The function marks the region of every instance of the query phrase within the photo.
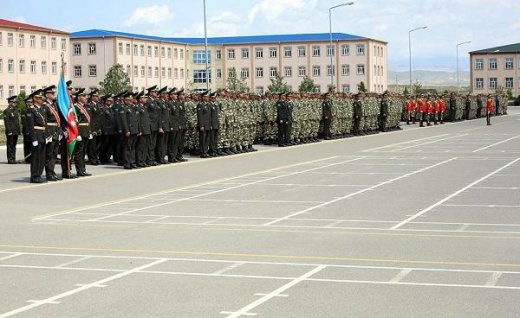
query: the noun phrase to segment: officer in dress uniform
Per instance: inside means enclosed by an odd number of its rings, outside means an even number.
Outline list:
[[[139,113],[138,108],[134,106],[133,102],[134,98],[134,93],[129,92],[124,95],[124,108],[120,110],[122,129],[124,138],[125,154],[125,158],[124,169],[134,169],[139,167],[136,164],[136,144],[138,135],[140,135],[139,126]]]
[[[45,117],[41,109],[42,108],[44,97],[41,89],[34,92],[29,96],[33,98],[34,104],[27,109],[25,115],[25,124],[27,136],[31,142],[32,146],[31,151],[30,183],[44,183],[47,181],[42,176],[45,165],[45,145],[46,141],[45,134],[46,124]]]
[[[211,119],[209,103],[209,91],[204,91],[200,96],[200,100],[197,106],[197,127],[199,134],[199,140],[200,158],[208,158],[209,142],[209,136],[211,129]]]
[[[167,153],[167,145],[169,139],[171,135],[171,127],[170,106],[169,104],[167,87],[165,86],[158,91],[159,97],[158,104],[160,108],[160,125],[157,138],[157,145],[156,152],[157,156],[156,161],[161,164],[166,164],[169,162],[165,160]]]
[[[97,88],[93,88],[89,94],[89,102],[85,106],[90,115],[91,119],[91,130],[92,138],[88,140],[86,152],[89,160],[89,164],[94,165],[98,165],[101,163],[99,159],[99,147],[101,143],[102,134],[103,118],[103,114],[101,105],[100,100],[99,91]]]
[[[45,169],[46,177],[47,181],[58,181],[62,179],[55,174],[55,166],[57,158],[59,152],[60,142],[62,140],[63,134],[61,128],[61,118],[55,100],[55,85],[53,85],[42,89],[45,96],[45,100],[41,109],[44,115],[46,122],[46,128],[45,132],[46,142]]]
[[[63,133],[63,136],[60,142],[60,153],[61,161],[62,177],[66,179],[73,179],[78,177],[72,173],[71,167],[71,163],[73,154],[69,157],[67,141],[67,124],[65,119],[60,112],[61,124],[61,129]],[[67,94],[69,98],[70,103],[73,103],[72,85],[72,81],[70,80],[66,82]]]
[[[151,131],[151,124],[149,116],[145,106],[148,97],[146,95],[144,91],[141,91],[136,97],[138,103],[135,109],[138,111],[139,129],[140,134],[137,138],[136,149],[136,165],[139,167],[150,167],[146,162],[147,155],[146,150],[148,149]]]
[[[221,152],[218,148],[218,137],[220,126],[219,117],[219,113],[220,109],[218,104],[216,102],[216,96],[217,92],[213,92],[210,96],[209,106],[210,108],[210,121],[209,144],[209,155],[213,157],[219,156]]]
[[[148,88],[148,99],[145,105],[149,115],[151,123],[151,128],[150,141],[149,146],[147,150],[147,164],[153,166],[157,165],[156,156],[156,149],[158,134],[163,129],[160,126],[160,117],[161,113],[157,98],[157,85]]]
[[[3,111],[5,132],[7,141],[7,154],[8,164],[16,164],[16,147],[18,139],[20,132],[20,120],[19,113],[16,106],[16,101],[17,95],[7,98],[8,103],[8,107]]]
[[[330,98],[330,92],[328,92],[323,95],[322,110],[323,132],[323,139],[328,140],[332,139],[331,136],[332,111],[332,102]]]
[[[184,89],[180,89],[177,93],[178,103],[178,108],[179,120],[178,119],[179,126],[179,133],[176,139],[175,143],[177,144],[176,157],[177,161],[182,162],[188,161],[183,157],[185,146],[187,129],[188,127],[187,120],[186,97],[184,93]]]
[[[385,92],[382,99],[381,98],[380,107],[380,129],[382,132],[386,132],[387,128],[387,121],[389,114],[389,107],[388,94],[389,93]]]
[[[77,117],[78,125],[78,134],[74,151],[74,161],[78,177],[92,176],[91,174],[86,172],[85,160],[86,150],[86,143],[92,136],[90,132],[90,124],[91,120],[90,115],[85,107],[87,100],[87,95],[84,88],[80,88],[76,93],[76,99],[77,101],[75,105]]]

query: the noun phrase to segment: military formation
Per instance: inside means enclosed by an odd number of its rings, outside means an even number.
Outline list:
[[[276,145],[283,147],[326,140],[377,133],[400,128],[400,121],[425,126],[486,116],[489,124],[491,115],[507,114],[507,99],[500,95],[486,97],[452,94],[445,100],[443,95],[432,95],[404,96],[387,92],[383,94],[361,93],[354,95],[331,91],[325,94],[307,93],[290,93],[257,95],[220,90],[188,94],[182,89],[153,86],[143,91],[101,95],[97,88],[87,92],[83,89],[72,90],[71,81],[67,83],[67,92],[74,106],[78,132],[73,155],[67,155],[67,128],[66,121],[58,109],[55,85],[34,92],[25,98],[25,108],[20,115],[15,103],[16,95],[8,99],[9,106],[4,112],[7,141],[7,156],[9,164],[20,163],[16,159],[16,145],[21,132],[24,140],[24,160],[31,165],[30,182],[35,183],[90,176],[86,169],[86,165],[116,164],[126,169],[135,169],[186,161],[184,154],[206,158],[256,151],[254,144]],[[54,169],[58,161],[61,166],[61,178]],[[71,173],[73,163],[77,173]]]

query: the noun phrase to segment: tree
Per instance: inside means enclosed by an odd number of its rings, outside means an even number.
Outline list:
[[[416,81],[413,85],[412,91],[414,95],[416,95],[420,93],[421,93],[422,85],[419,81],[416,80]]]
[[[305,76],[299,86],[299,89],[298,89],[300,93],[311,93],[315,91],[315,87],[316,87],[313,80],[308,76]]]
[[[403,95],[408,96],[409,94],[408,87],[405,87],[403,94]]]
[[[25,91],[21,91],[17,96],[16,101],[15,99],[17,109],[20,111],[21,111],[26,108],[25,103],[26,94]]]
[[[358,92],[365,93],[367,92],[367,90],[363,81],[361,81],[358,85]]]
[[[100,90],[102,94],[119,94],[125,91],[131,90],[130,79],[128,74],[124,71],[123,65],[119,64],[115,64],[110,68],[105,77],[104,81],[99,83],[100,85]]]
[[[227,89],[233,92],[242,92],[246,93],[249,92],[249,86],[247,85],[246,78],[242,73],[240,78],[238,78],[237,70],[233,67],[230,71],[230,73],[227,79],[227,86],[226,84]]]
[[[267,87],[268,92],[273,93],[289,93],[291,90],[287,84],[287,83],[283,81],[283,77],[282,76],[278,74],[274,79],[270,79],[271,83],[272,84]]]

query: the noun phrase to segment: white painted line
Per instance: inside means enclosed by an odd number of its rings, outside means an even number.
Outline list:
[[[0,258],[0,262],[1,261],[17,257],[18,256],[22,255],[22,253],[16,253],[11,255],[10,255]]]
[[[308,187],[366,187],[370,185],[358,185],[338,184],[307,184],[287,183],[259,183],[261,184],[256,184],[256,186],[270,186],[268,187],[277,186],[289,186]]]
[[[211,274],[213,275],[221,275],[231,270],[241,266],[245,264],[244,262],[237,262],[233,264],[222,269],[216,271]]]
[[[332,228],[344,222],[343,220],[336,220],[325,226],[325,228]]]
[[[404,150],[422,146],[430,144],[436,143],[447,140],[462,137],[467,135],[469,134],[461,134],[463,135],[458,135],[440,139],[438,139],[431,141],[410,146],[400,148],[388,151],[389,152],[398,152]]]
[[[63,263],[55,267],[66,267],[70,265],[78,263],[91,258],[90,256],[86,256],[69,262]]]
[[[412,270],[413,269],[404,269],[401,271],[394,277],[390,280],[390,283],[397,283],[399,282],[407,276]]]
[[[221,311],[220,314],[228,315],[235,314],[237,313],[235,312],[225,311]],[[242,313],[241,316],[257,316],[257,313]]]
[[[475,185],[483,181],[497,173],[501,171],[514,164],[520,160],[520,157],[514,160],[479,179],[462,188],[450,195],[430,206],[422,210],[413,216],[408,218],[407,219],[392,227],[389,229],[393,230],[397,229],[417,218],[438,206],[444,203]]]
[[[397,143],[383,146],[369,149],[363,150],[363,152],[374,152],[372,151],[383,149],[401,145],[403,144],[407,144],[420,141],[427,140],[440,137],[446,136],[449,134],[442,134],[440,135],[427,137],[413,140]]]
[[[255,301],[249,304],[230,315],[226,318],[234,318],[239,317],[269,300],[274,297],[280,294],[301,282],[309,278],[313,275],[317,273],[326,268],[326,265],[321,265],[293,280],[270,293],[269,293]]]
[[[499,190],[519,190],[520,188],[518,187],[487,187],[483,186],[481,187],[472,187],[475,189],[482,189]]]
[[[494,143],[488,146],[477,149],[471,152],[475,153],[495,146],[500,144],[505,143],[512,140],[516,139],[520,137],[520,135],[518,135],[498,142]]]
[[[443,204],[440,206],[451,207],[469,207],[476,208],[480,207],[487,208],[520,208],[520,205],[486,205],[488,204],[482,205],[473,205],[455,204]]]
[[[62,303],[57,301],[41,300],[28,300],[27,302],[38,305],[38,306],[46,304],[58,304]]]
[[[47,303],[51,303],[63,298],[70,296],[91,288],[97,285],[102,285],[105,283],[121,278],[165,262],[168,259],[159,259],[148,264],[131,269],[114,275],[83,286],[68,291],[48,298],[32,304],[22,307],[15,309],[0,315],[0,318],[4,318],[12,316],[32,309],[40,306]]]
[[[490,277],[486,283],[485,286],[496,286],[496,284],[500,278],[502,276],[503,272],[493,272]]]
[[[79,287],[83,287],[88,286],[94,288],[104,288],[108,286],[109,285],[105,285],[99,284],[98,285],[92,284],[75,284],[75,286]]]
[[[275,296],[276,297],[280,297],[285,298],[290,296],[286,294],[280,294]],[[262,293],[256,293],[255,296],[265,296],[268,294]]]
[[[470,225],[470,224],[465,223],[467,224],[462,224],[456,231],[458,232],[462,232],[466,230]]]
[[[201,202],[220,202],[241,203],[292,203],[303,203],[301,204],[308,203],[321,203],[324,201],[312,201],[284,200],[246,200],[226,199],[193,199],[190,201]]]
[[[272,221],[264,224],[264,226],[270,226],[281,221],[286,220],[295,216],[303,214],[308,212],[331,204],[336,202],[341,201],[365,192],[373,190],[384,185],[389,184],[398,180],[409,177],[415,174],[420,173],[425,171],[447,163],[458,158],[455,157],[429,166],[400,176],[377,184],[372,186],[349,194],[320,204],[303,210],[281,218]]]

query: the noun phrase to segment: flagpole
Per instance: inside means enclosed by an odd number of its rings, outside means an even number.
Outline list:
[[[66,156],[66,166],[67,177],[70,177],[72,173],[71,168],[71,160],[72,154],[69,155],[68,151],[67,138],[64,138],[64,142],[63,142],[62,146],[64,149],[62,151],[62,156],[64,152]],[[64,54],[62,51],[61,56],[61,76],[65,77],[64,76],[65,63],[64,60]],[[71,101],[69,96],[70,103],[71,102],[72,104],[72,99]],[[64,119],[67,120],[67,117],[66,119],[64,115]]]

